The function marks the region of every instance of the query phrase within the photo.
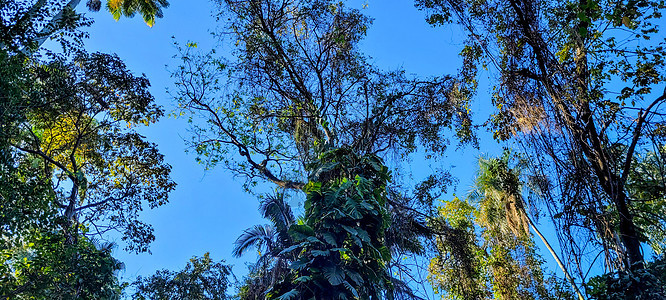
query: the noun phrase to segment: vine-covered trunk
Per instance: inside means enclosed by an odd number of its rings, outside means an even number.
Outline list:
[[[388,214],[386,208],[386,185],[390,176],[386,167],[376,155],[361,156],[350,150],[342,148],[323,153],[311,167],[309,182],[304,189],[307,196],[304,223],[292,225],[289,231],[297,244],[283,251],[283,253],[294,253],[299,256],[290,267],[292,271],[285,281],[275,286],[268,294],[269,299],[280,297],[297,297],[301,299],[384,299],[391,297],[391,285],[387,265],[391,258],[390,252],[384,243],[384,233],[389,224]]]

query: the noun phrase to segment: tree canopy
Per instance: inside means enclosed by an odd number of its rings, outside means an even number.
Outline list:
[[[86,54],[80,44],[85,34],[77,30],[90,22],[73,11],[71,5],[53,1],[22,2],[4,1],[0,4],[3,31],[0,52],[2,76],[0,86],[0,145],[2,182],[0,186],[0,252],[2,256],[0,296],[4,299],[114,299],[122,294],[123,287],[116,274],[124,265],[110,255],[115,244],[106,242],[108,231],[118,231],[128,251],[145,252],[154,238],[151,226],[137,219],[139,212],[146,206],[153,208],[166,203],[168,194],[176,186],[169,176],[171,167],[165,163],[155,144],[146,141],[133,127],[154,123],[163,113],[148,90],[150,85],[145,76],[134,76],[118,56],[99,53]],[[44,39],[58,33],[65,54],[31,55]]]
[[[429,23],[457,22],[469,36],[462,53],[471,78],[475,76],[480,65],[494,68],[499,73],[493,84],[496,89],[492,99],[498,110],[491,120],[496,139],[515,141],[532,161],[532,176],[551,218],[555,224],[569,261],[575,262],[578,274],[583,279],[596,254],[603,253],[605,270],[641,270],[646,265],[640,243],[663,244],[663,240],[650,235],[663,229],[664,217],[644,214],[660,206],[660,200],[642,198],[641,193],[631,187],[635,181],[663,191],[665,182],[656,183],[647,176],[633,176],[641,167],[640,157],[659,156],[664,145],[664,117],[659,108],[666,98],[660,85],[664,82],[663,44],[656,21],[661,17],[664,4],[659,1],[417,1],[417,5],[430,12]],[[639,283],[632,285],[630,293],[637,294],[641,288]]]
[[[232,255],[239,257],[256,251],[257,262],[248,264],[249,274],[237,281],[225,261],[214,262],[209,253],[191,259],[182,271],[163,270],[125,282],[118,275],[124,264],[114,257],[115,237],[125,252],[146,253],[156,235],[140,211],[165,205],[175,187],[169,162],[139,127],[155,124],[166,113],[151,94],[147,75],[135,75],[118,55],[88,52],[84,44],[92,18],[76,10],[81,0],[0,1],[0,258],[0,299],[428,299],[435,293],[449,299],[660,299],[666,297],[666,166],[666,145],[664,43],[659,31],[665,3],[659,0],[550,1],[512,0],[415,0],[429,24],[464,33],[460,54],[463,66],[452,74],[424,77],[400,68],[386,71],[364,51],[363,41],[374,20],[350,2],[325,0],[215,0],[217,25],[212,34],[218,43],[210,52],[199,48],[197,42],[176,43],[176,66],[170,70],[174,83],[168,91],[177,108],[171,114],[189,121],[187,144],[206,169],[221,167],[244,181],[243,188],[259,200],[259,212],[269,223],[253,225],[238,235]],[[473,188],[466,196],[444,195],[457,182],[450,172],[433,167],[424,174],[413,172],[412,158],[437,166],[443,161],[465,166],[465,162],[447,155],[455,143],[460,151],[486,151],[482,146],[497,142],[506,149],[503,155],[480,157]],[[165,0],[87,0],[88,11],[107,10],[115,20],[139,14],[151,28],[170,3]],[[493,108],[485,123],[475,123],[472,100]],[[550,273],[543,262],[552,256],[565,278]],[[59,41],[60,50],[41,48],[47,38]],[[495,141],[488,141],[476,129],[488,129]],[[487,76],[491,93],[479,89]],[[556,232],[555,237],[541,233],[542,228]]]

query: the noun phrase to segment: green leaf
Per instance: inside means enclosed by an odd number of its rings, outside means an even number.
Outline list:
[[[319,167],[312,173],[311,172],[310,178],[311,180],[315,180],[319,178],[322,174],[330,171],[337,167],[341,163],[337,162],[331,162],[323,165]]]
[[[315,257],[320,256],[328,256],[330,255],[330,251],[328,250],[313,250],[309,253],[311,253],[313,257],[314,255]]]
[[[314,231],[310,226],[303,224],[294,224],[289,227],[288,233],[296,240],[301,241],[309,237],[314,235]]]
[[[316,192],[320,192],[321,190],[322,183],[320,182],[310,181],[305,185],[304,190],[304,192],[307,193]]]
[[[306,238],[307,241],[314,244],[315,243],[322,244],[323,242],[317,238],[313,236],[310,236]]]
[[[359,228],[357,230],[356,228],[357,234],[361,240],[367,243],[370,243],[370,237],[367,231],[363,229]]]
[[[382,246],[379,250],[382,256],[382,258],[385,262],[389,262],[391,259],[391,254],[389,248],[385,246]]]
[[[325,277],[331,284],[331,285],[336,286],[342,284],[344,280],[345,276],[345,275],[342,269],[334,265],[335,266],[331,266],[323,268],[323,273]]]
[[[291,269],[294,270],[301,270],[307,267],[311,264],[312,261],[304,257],[303,257],[298,260],[294,261],[290,266]]]
[[[354,236],[358,235],[358,231],[354,228],[344,225],[340,225],[343,229],[349,233]]]
[[[291,252],[301,247],[301,245],[299,244],[295,245],[293,245],[285,249],[280,252],[279,251],[279,255],[283,255]]]
[[[349,278],[359,285],[363,285],[364,284],[364,280],[362,276],[358,273],[354,271],[350,270],[346,270],[345,272]]]
[[[330,244],[329,245],[335,246],[337,247],[338,246],[337,242],[335,238],[332,234],[328,233],[323,233],[322,236],[326,243]]]
[[[119,8],[117,9],[116,9],[112,11],[112,15],[115,21],[118,21],[120,19],[121,15],[121,9]]]
[[[344,280],[344,284],[348,291],[349,290],[353,294],[355,298],[359,298],[359,294],[358,292],[349,282],[345,281]]]
[[[285,300],[296,299],[296,298],[299,294],[299,292],[295,289],[293,289],[288,292],[284,294],[277,298],[275,299],[280,300]]]
[[[301,276],[297,278],[293,281],[296,283],[302,283],[307,282],[311,280],[312,280],[311,276]]]

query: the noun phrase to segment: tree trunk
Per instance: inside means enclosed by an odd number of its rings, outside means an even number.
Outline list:
[[[530,225],[535,232],[540,238],[543,242],[561,269],[564,273],[566,278],[569,282],[571,286],[575,291],[577,295],[579,300],[583,300],[585,299],[575,282],[573,278],[569,273],[557,254],[551,246],[547,240],[538,229],[527,213],[523,206],[522,211],[526,217]]]

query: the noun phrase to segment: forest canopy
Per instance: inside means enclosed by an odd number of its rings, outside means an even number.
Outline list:
[[[413,4],[424,21],[416,25],[463,36],[461,42],[446,46],[459,53],[460,66],[431,77],[378,63],[364,41],[373,29],[373,16],[365,8],[385,4],[319,0],[219,0],[213,2],[212,48],[174,38],[175,49],[152,48],[152,52],[177,52],[168,63],[171,81],[166,83],[168,94],[154,91],[147,75],[134,72],[135,64],[115,54],[90,51],[88,28],[102,14],[117,20],[138,15],[154,30],[187,15],[181,12],[169,19],[169,1],[110,1],[0,1],[0,256],[0,299],[598,299],[666,299],[666,181],[664,39],[659,30],[665,4],[661,1],[416,0]],[[158,234],[142,210],[168,206],[175,199],[188,199],[188,209],[200,209],[201,201],[244,201],[256,203],[265,222],[236,232],[237,240],[223,241],[234,250],[202,249],[179,271],[156,266],[154,274],[125,278],[119,252],[150,253]],[[199,175],[180,173],[167,153],[188,151],[191,164],[198,162],[221,182],[237,178],[246,193],[240,200],[218,189],[216,199],[191,199],[177,185]],[[166,131],[165,114],[175,118],[185,149],[163,149],[175,145],[155,138],[151,131]],[[184,242],[204,232],[208,239],[235,227],[228,223],[220,228],[201,228],[178,236]],[[245,272],[215,256],[249,261]],[[476,173],[461,179],[451,166]],[[173,223],[195,222],[183,212]],[[200,182],[194,189],[216,189]],[[429,47],[426,38],[413,47]],[[131,45],[134,52],[148,45]],[[460,182],[474,182],[467,190]]]

